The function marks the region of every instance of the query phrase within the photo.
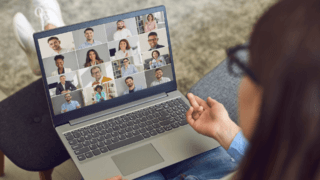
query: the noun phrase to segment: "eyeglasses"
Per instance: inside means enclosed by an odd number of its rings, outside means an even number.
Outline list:
[[[155,39],[148,39],[148,42],[150,42],[158,40],[158,38],[153,38]]]
[[[91,73],[94,75],[96,75],[100,73],[100,71],[99,71]]]
[[[256,83],[259,84],[259,82],[258,80],[251,69],[249,68],[247,64],[248,64],[247,60],[244,60],[244,58],[240,58],[236,57],[236,54],[240,53],[241,50],[247,50],[247,46],[243,45],[237,45],[237,46],[230,48],[226,50],[228,57],[228,69],[229,73],[236,77],[240,77],[246,74]]]

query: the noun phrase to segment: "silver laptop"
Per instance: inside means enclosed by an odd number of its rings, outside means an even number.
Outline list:
[[[164,5],[138,11],[67,26],[34,34],[34,38],[42,74],[45,90],[53,124],[60,138],[85,180],[100,180],[120,175],[128,179],[133,179],[163,168],[219,146],[218,142],[195,132],[186,121],[185,113],[190,107],[188,100],[177,89],[166,11]]]

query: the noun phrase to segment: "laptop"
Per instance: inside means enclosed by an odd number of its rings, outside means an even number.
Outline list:
[[[100,180],[120,175],[128,179],[134,179],[176,163],[219,146],[217,141],[199,134],[186,122],[185,114],[190,105],[185,96],[177,90],[177,86],[166,12],[164,5],[151,8],[62,27],[34,34],[35,43],[53,126],[84,179],[91,180]],[[147,59],[150,66],[145,67]],[[148,23],[148,18],[154,20]]]

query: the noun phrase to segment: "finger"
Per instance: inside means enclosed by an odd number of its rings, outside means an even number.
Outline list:
[[[200,106],[201,106],[205,109],[209,108],[209,105],[208,107],[207,102],[200,98],[201,97],[195,96],[195,99],[199,105]]]
[[[195,97],[192,93],[188,93],[187,96],[190,103],[193,108],[197,109],[199,106],[198,102],[196,101]]]
[[[193,108],[192,105],[186,113],[186,119],[189,124],[193,127],[193,125],[195,121],[193,118],[192,114],[193,112]]]
[[[207,100],[207,104],[210,108],[214,106],[214,105],[218,103],[219,102],[215,100],[210,97],[208,97]]]

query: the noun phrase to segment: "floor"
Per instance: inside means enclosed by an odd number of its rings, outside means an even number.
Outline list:
[[[60,4],[63,18],[66,24],[72,24],[145,8],[161,5],[166,6],[173,52],[178,88],[184,95],[189,88],[224,59],[226,58],[225,49],[234,45],[246,42],[250,35],[253,25],[262,13],[268,9],[276,0],[177,0],[123,0],[113,1],[97,0],[93,1],[89,0],[71,0],[67,1],[57,0]],[[24,52],[18,45],[14,39],[14,35],[12,31],[12,19],[15,13],[22,12],[27,18],[36,31],[41,30],[40,24],[33,11],[30,1],[20,0],[0,0],[1,4],[0,11],[0,22],[2,25],[2,31],[0,38],[4,43],[0,43],[0,101],[6,97],[11,95],[41,77],[33,75],[28,66],[27,59]],[[37,172],[28,172],[17,167],[6,158],[5,167],[5,176],[0,177],[0,180],[36,180],[40,177]],[[53,180],[80,180],[80,174],[72,161],[69,160],[57,167],[53,173]]]

